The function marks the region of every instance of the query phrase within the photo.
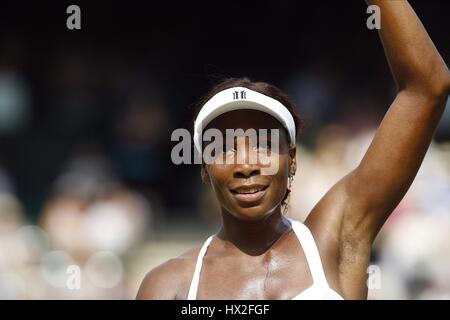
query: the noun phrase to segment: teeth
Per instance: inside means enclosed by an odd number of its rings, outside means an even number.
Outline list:
[[[252,188],[254,189],[250,189],[237,191],[237,193],[242,194],[250,194],[258,192],[262,190],[263,189],[257,188]]]

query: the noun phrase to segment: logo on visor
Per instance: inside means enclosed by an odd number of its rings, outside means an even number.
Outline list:
[[[240,91],[241,92],[237,91],[234,91],[233,94],[233,98],[234,100],[241,99],[246,99],[246,91],[244,90]]]

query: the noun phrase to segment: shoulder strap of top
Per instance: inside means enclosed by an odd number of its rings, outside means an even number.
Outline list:
[[[308,227],[299,221],[288,219],[291,221],[293,230],[298,238],[306,257],[313,280],[313,285],[323,285],[328,287],[328,285],[323,268],[319,252],[313,237]]]
[[[187,300],[196,300],[197,293],[199,281],[200,273],[202,266],[203,258],[210,243],[213,237],[213,235],[211,235],[205,242],[202,247],[199,253],[197,258],[196,265],[194,273],[187,298]]]

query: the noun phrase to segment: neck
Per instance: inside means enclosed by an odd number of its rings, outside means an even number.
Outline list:
[[[263,219],[255,221],[246,221],[237,218],[225,210],[222,213],[222,227],[218,233],[218,237],[227,243],[230,243],[236,247],[241,251],[253,256],[260,255],[265,252],[284,234],[291,228],[288,220],[282,214],[279,206],[275,211]]]

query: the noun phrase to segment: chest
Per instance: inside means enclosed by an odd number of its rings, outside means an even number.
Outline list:
[[[239,299],[250,300],[266,300],[279,299],[281,300],[290,299],[311,286],[313,282],[312,278],[306,258],[301,248],[297,248],[294,255],[291,251],[271,255],[262,259],[257,257],[237,257],[233,256],[223,257],[216,257],[212,256],[204,258],[198,286],[197,299],[228,299],[235,300]]]

